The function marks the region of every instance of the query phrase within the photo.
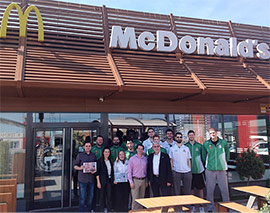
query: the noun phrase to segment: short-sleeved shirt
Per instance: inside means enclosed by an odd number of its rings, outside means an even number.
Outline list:
[[[172,140],[174,141],[170,144],[166,141],[160,143],[162,147],[166,149],[167,153],[170,153],[170,148],[177,143],[175,142],[177,141]]]
[[[79,167],[83,165],[83,163],[90,162],[96,162],[97,160],[96,155],[90,152],[90,154],[88,154],[85,152],[78,154],[75,161],[74,162],[74,166],[79,166]],[[84,173],[82,172],[84,171],[80,170],[78,172],[78,178],[79,182],[86,183],[90,182],[93,183],[94,181],[94,175],[90,173]]]
[[[96,145],[92,147],[91,152],[95,154],[98,161],[100,159],[102,155],[102,151],[104,147],[103,146],[99,147],[97,147]]]
[[[143,141],[144,151],[144,153],[147,153],[148,149],[150,149],[152,146],[152,141],[148,138],[147,140]]]
[[[180,147],[176,144],[170,148],[170,153],[169,155],[172,160],[173,158],[173,170],[180,173],[186,173],[191,171],[191,169],[188,165],[188,159],[192,158],[191,157],[190,151],[188,147],[184,145],[183,145]]]

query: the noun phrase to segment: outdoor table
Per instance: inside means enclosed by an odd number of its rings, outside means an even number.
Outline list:
[[[246,206],[250,208],[252,208],[253,205],[257,197],[258,199],[262,198],[266,198],[264,197],[270,192],[270,188],[259,186],[243,186],[241,187],[234,187],[233,189],[244,192],[249,193],[250,195],[249,199]],[[258,208],[260,208],[261,207],[258,201]]]
[[[168,209],[171,207],[177,207],[181,209],[182,206],[198,204],[206,204],[210,203],[210,202],[201,198],[197,197],[193,195],[181,195],[177,196],[170,196],[156,197],[148,198],[136,199],[137,202],[143,206],[147,208],[161,208],[161,211],[164,212],[168,212]]]

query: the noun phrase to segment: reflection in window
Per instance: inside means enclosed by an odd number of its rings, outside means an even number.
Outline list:
[[[17,178],[17,198],[24,198],[25,168],[25,153],[26,137],[25,139],[26,131],[26,113],[0,113],[0,179]]]
[[[266,118],[265,116],[247,115],[224,115],[225,136],[227,140],[230,144],[231,148],[230,147],[231,152],[235,152],[240,153],[248,148],[252,148],[255,152],[261,155],[269,155],[269,143],[267,139]]]
[[[193,130],[195,131],[196,141],[202,143],[208,139],[209,139],[208,129],[211,128],[209,127],[216,128],[218,131],[218,136],[222,138],[222,132],[221,115],[211,115],[191,114],[172,114],[174,115],[170,115],[170,121],[176,124],[176,127],[175,131],[180,131],[183,135],[184,140],[187,141],[187,134],[189,130]]]
[[[49,122],[53,123],[58,122],[92,122],[96,120],[100,120],[100,113],[33,113],[33,122]]]

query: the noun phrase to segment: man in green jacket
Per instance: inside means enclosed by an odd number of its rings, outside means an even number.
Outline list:
[[[98,135],[96,139],[96,145],[92,147],[91,152],[95,154],[97,159],[97,160],[101,158],[103,147],[104,149],[103,142],[103,137],[100,135]]]
[[[217,183],[221,193],[223,202],[229,201],[228,183],[227,176],[227,163],[229,160],[230,154],[228,145],[226,140],[221,139],[217,135],[217,130],[213,128],[209,128],[210,139],[204,142],[203,146],[207,155],[204,158],[206,170],[206,182],[207,196],[207,200],[211,201],[211,204],[208,205],[208,212],[215,211],[214,198],[214,190]]]
[[[120,146],[120,140],[118,136],[114,136],[112,141],[112,145],[110,149],[113,162],[115,161],[118,155],[118,152],[121,150],[125,151],[123,150],[125,150],[124,148]]]
[[[203,189],[205,186],[204,167],[202,161],[204,155],[205,157],[205,151],[202,144],[198,143],[195,139],[195,133],[193,130],[189,130],[188,133],[188,137],[189,141],[185,144],[189,149],[191,154],[191,165],[192,175],[191,194],[197,195],[195,190],[197,190],[198,196],[202,198],[203,198]],[[204,212],[203,206],[201,205],[199,209],[199,212]],[[195,206],[194,205],[190,212],[197,212],[195,208]]]

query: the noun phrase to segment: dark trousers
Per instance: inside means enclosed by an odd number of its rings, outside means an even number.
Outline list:
[[[85,183],[79,182],[79,190],[80,194],[79,203],[79,212],[84,212],[86,209],[89,212],[91,212],[92,207],[92,203],[94,192],[94,183],[89,183],[91,182]],[[85,203],[87,204],[87,208],[85,208]]]
[[[113,182],[109,181],[103,185],[99,191],[100,193],[100,200],[99,205],[100,203],[100,207],[99,211],[103,212],[106,207],[107,209],[107,211],[112,211],[112,183]]]
[[[171,194],[171,187],[169,187],[166,185],[161,185],[160,182],[159,177],[154,176],[153,181],[151,183],[151,187],[153,194],[154,197],[158,197],[162,195],[163,196],[170,196]]]
[[[114,185],[115,207],[115,211],[118,212],[128,212],[128,206],[130,190],[130,184],[128,182],[124,182],[122,183],[118,183]]]

